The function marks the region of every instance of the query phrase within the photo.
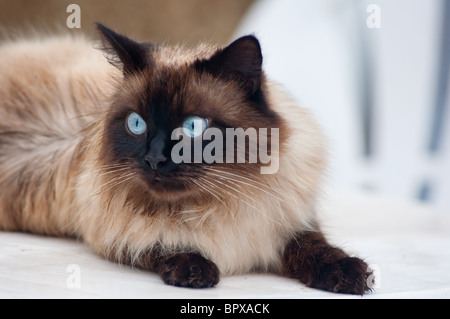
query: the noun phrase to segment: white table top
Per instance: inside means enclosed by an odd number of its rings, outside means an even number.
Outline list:
[[[357,296],[339,295],[308,288],[294,280],[268,274],[252,274],[240,276],[223,277],[216,288],[201,290],[184,289],[164,285],[158,275],[114,264],[96,255],[84,244],[71,239],[50,238],[28,234],[0,232],[0,298],[207,298],[252,298],[256,299],[301,298],[362,298]],[[365,194],[334,194],[325,201],[321,208],[324,227],[330,241],[344,248],[347,252],[361,256],[374,266],[378,276],[378,289],[363,298],[450,298],[450,212],[437,211],[428,206],[412,203],[401,203]],[[78,283],[71,280],[79,269],[80,287],[72,287]],[[69,265],[77,265],[74,271]]]

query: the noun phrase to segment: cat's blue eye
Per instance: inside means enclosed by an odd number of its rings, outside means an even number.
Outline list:
[[[192,138],[195,138],[202,135],[207,128],[209,124],[208,120],[204,118],[197,116],[192,116],[188,117],[184,120],[182,125],[183,133],[188,136]]]
[[[133,112],[128,115],[127,122],[127,127],[130,132],[136,135],[141,135],[145,133],[147,129],[147,126],[145,122],[142,118],[141,116],[134,112]]]

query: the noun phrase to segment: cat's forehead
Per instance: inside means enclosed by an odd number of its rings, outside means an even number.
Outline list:
[[[197,61],[208,60],[217,53],[220,47],[208,44],[202,44],[194,48],[160,46],[153,47],[150,52],[153,63],[148,66],[145,71],[128,78],[124,83],[126,95],[122,102],[134,108],[139,114],[153,116],[157,113],[158,117],[162,115],[178,116],[182,117],[187,114],[191,114],[214,118],[219,118],[225,122],[233,123],[236,119],[236,114],[253,114],[255,110],[247,105],[244,93],[234,84],[216,77],[208,72],[201,72],[196,65]]]
[[[193,64],[197,60],[201,60],[208,59],[217,51],[218,47],[207,43],[203,43],[194,48],[188,48],[181,46],[157,46],[152,53],[153,60],[158,67],[179,67],[188,65]]]

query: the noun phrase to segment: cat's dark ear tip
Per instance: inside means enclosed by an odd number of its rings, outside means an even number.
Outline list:
[[[245,39],[253,41],[259,43],[259,40],[255,34],[247,34],[249,35],[245,35],[239,38],[240,39]]]
[[[239,38],[234,41],[235,43],[238,42],[248,42],[253,44],[259,47],[260,49],[260,42],[258,38],[253,34],[248,34],[250,35],[245,35]]]
[[[103,23],[98,22],[95,22],[93,23],[97,30],[103,30],[107,28],[102,24]]]
[[[94,24],[97,30],[98,31],[102,34],[110,33],[112,30],[107,27],[103,24],[99,22],[94,22]]]
[[[106,57],[109,63],[123,70],[124,75],[129,75],[142,70],[148,66],[150,59],[148,55],[148,49],[149,45],[137,42],[107,27],[101,23],[95,22],[98,31],[102,46],[100,49],[106,52]]]
[[[99,32],[100,36],[104,36],[108,38],[113,38],[121,36],[124,37],[124,36],[109,28],[103,24],[99,22],[94,22],[95,25],[98,32]]]
[[[236,51],[245,52],[250,56],[262,63],[262,50],[259,39],[254,35],[253,34],[249,34],[241,37],[236,40],[230,44],[227,48],[228,50],[232,50],[234,52]]]

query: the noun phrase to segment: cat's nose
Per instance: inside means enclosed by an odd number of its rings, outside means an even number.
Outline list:
[[[153,170],[157,170],[160,163],[165,163],[167,160],[167,158],[163,155],[162,154],[158,155],[154,155],[150,153],[148,153],[145,157],[146,162],[148,163]]]
[[[164,135],[162,132],[158,132],[155,137],[151,140],[150,144],[150,148],[148,152],[145,157],[145,160],[153,170],[157,170],[160,163],[164,163],[167,162],[167,158],[164,156],[163,152],[165,145],[164,139]]]

